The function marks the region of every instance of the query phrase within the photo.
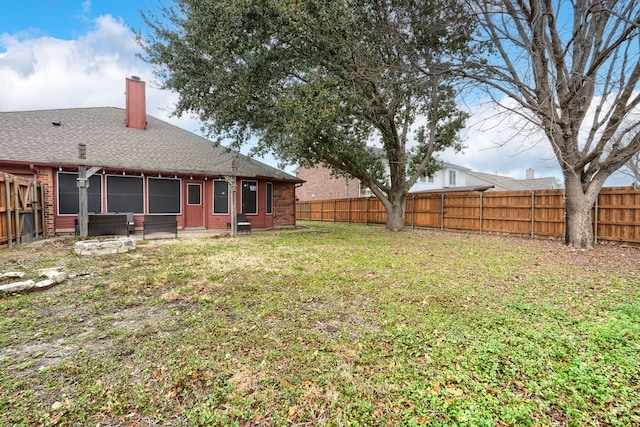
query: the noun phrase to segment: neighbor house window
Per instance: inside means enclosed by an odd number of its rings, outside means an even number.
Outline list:
[[[266,213],[268,214],[272,214],[273,196],[273,184],[271,183],[266,183]]]
[[[257,198],[258,194],[257,187],[257,181],[252,181],[242,180],[242,213],[249,214],[258,214],[257,207]]]
[[[73,173],[59,172],[57,176],[58,178],[58,214],[63,215],[69,214],[74,215],[79,214],[79,190],[77,184],[78,173]],[[88,179],[89,187],[87,191],[87,204],[88,212],[93,213],[99,213],[103,210],[101,205],[102,197],[101,175],[93,175]]]
[[[434,178],[433,176],[429,176],[428,179],[428,183],[434,183]]]
[[[181,180],[176,179],[150,178],[148,180],[148,212],[151,214],[179,214],[181,211]]]
[[[229,214],[229,200],[228,183],[223,180],[215,180],[214,183],[214,193],[213,214]]]
[[[127,176],[109,175],[107,178],[107,206],[108,212],[131,212],[140,214],[144,213],[144,203],[143,178],[139,177]]]
[[[451,186],[455,186],[456,184],[456,171],[454,170],[449,170],[449,185]]]

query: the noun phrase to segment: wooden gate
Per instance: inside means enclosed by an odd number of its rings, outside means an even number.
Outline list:
[[[40,182],[7,174],[0,174],[0,247],[11,247],[15,244],[33,241],[43,235],[44,221],[44,196],[44,187]]]

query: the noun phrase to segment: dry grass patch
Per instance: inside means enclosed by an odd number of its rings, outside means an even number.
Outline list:
[[[632,425],[640,423],[640,333],[639,250],[603,244],[591,252],[573,251],[554,241],[422,231],[391,233],[380,228],[310,223],[306,229],[255,233],[241,238],[147,241],[134,252],[111,257],[85,258],[72,253],[72,240],[0,252],[0,263],[4,271],[62,266],[69,273],[81,273],[61,285],[40,293],[0,297],[0,425],[200,426],[359,425],[420,425],[443,426]]]

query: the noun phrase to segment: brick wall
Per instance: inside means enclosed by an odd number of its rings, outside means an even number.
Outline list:
[[[360,181],[356,179],[350,179],[331,176],[331,170],[321,166],[309,169],[300,167],[296,174],[297,177],[306,181],[302,186],[296,189],[296,196],[299,201],[324,200],[327,199],[353,198],[360,197]]]
[[[55,235],[55,199],[53,177],[54,172],[53,168],[41,166],[42,167],[36,167],[37,179],[44,184],[44,219],[45,217],[44,232],[45,236],[51,236]]]
[[[295,226],[296,222],[295,213],[296,211],[295,196],[296,191],[294,183],[283,183],[275,182],[273,188],[273,213],[274,227],[284,227]]]

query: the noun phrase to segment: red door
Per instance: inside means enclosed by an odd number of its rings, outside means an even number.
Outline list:
[[[190,181],[187,185],[187,200],[185,216],[185,227],[204,227],[204,217],[203,192],[202,193],[203,186],[202,182],[194,183]]]

